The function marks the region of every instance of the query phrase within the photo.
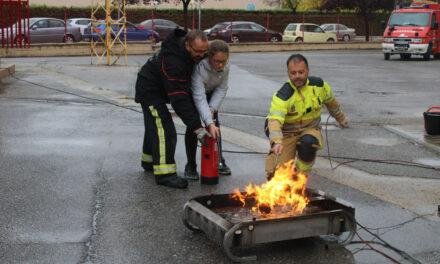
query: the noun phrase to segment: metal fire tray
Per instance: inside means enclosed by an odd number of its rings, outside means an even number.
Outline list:
[[[354,235],[356,226],[355,221],[355,209],[351,204],[338,198],[328,195],[321,191],[308,188],[305,192],[309,202],[302,214],[298,215],[282,212],[277,212],[262,216],[251,211],[249,206],[243,207],[239,201],[230,198],[231,194],[215,194],[196,197],[190,200],[185,204],[183,212],[183,222],[187,228],[193,231],[203,231],[209,238],[223,247],[225,252],[230,259],[237,262],[256,260],[256,256],[235,256],[230,250],[234,248],[249,247],[258,244],[326,235],[336,235],[343,239],[340,243],[345,244],[350,242]]]

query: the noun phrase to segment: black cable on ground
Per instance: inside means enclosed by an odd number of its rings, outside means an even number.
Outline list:
[[[368,241],[364,240],[356,231],[356,234],[360,240],[359,243],[362,243],[369,247],[370,249],[371,250],[376,252],[388,259],[392,261],[392,262],[397,264],[401,264],[400,262],[387,254],[373,247],[370,243],[370,241]],[[379,244],[385,247],[386,247],[386,245],[381,243]]]
[[[380,236],[375,234],[369,230],[364,226],[358,222],[356,220],[356,224],[359,226],[371,235],[377,239],[381,242],[388,248],[398,253],[407,260],[408,260],[415,264],[422,264],[421,262],[414,258],[404,251],[397,248],[391,245],[380,237]]]
[[[14,75],[11,75],[11,77],[19,81],[25,82],[30,84],[51,90],[66,94],[72,95],[81,98],[85,99],[99,102],[107,104],[121,108],[133,111],[138,113],[142,113],[142,111],[125,106],[115,103],[106,100],[89,97],[70,92],[55,88],[40,84],[30,81],[19,78]]]

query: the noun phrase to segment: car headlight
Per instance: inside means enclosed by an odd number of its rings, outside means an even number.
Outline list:
[[[423,40],[420,38],[413,38],[412,41],[414,43],[421,43]]]
[[[389,42],[387,43],[393,42],[393,39],[391,38],[384,38],[384,42]]]

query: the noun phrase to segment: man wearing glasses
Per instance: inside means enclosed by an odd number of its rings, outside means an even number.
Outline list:
[[[195,64],[202,60],[207,52],[209,45],[206,35],[201,30],[193,30],[188,33],[178,28],[162,42],[160,52],[151,57],[141,69],[137,75],[135,101],[141,104],[144,116],[145,131],[143,144],[142,165],[145,171],[153,172],[157,184],[175,188],[187,188],[188,183],[186,179],[177,176],[176,165],[174,158],[177,139],[176,129],[166,104],[170,103],[176,113],[186,125],[188,130],[192,131],[202,143],[209,132],[215,135],[215,126],[210,126],[207,131],[202,127],[200,117],[191,97],[191,77]]]

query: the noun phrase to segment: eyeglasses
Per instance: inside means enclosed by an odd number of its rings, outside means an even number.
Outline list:
[[[221,65],[219,64],[223,65],[227,64],[228,60],[229,59],[222,60],[212,59],[212,62],[218,65]]]
[[[189,42],[188,45],[193,52],[198,55],[202,55],[202,56],[206,54],[208,50],[207,49],[203,50],[198,50],[193,47]]]

